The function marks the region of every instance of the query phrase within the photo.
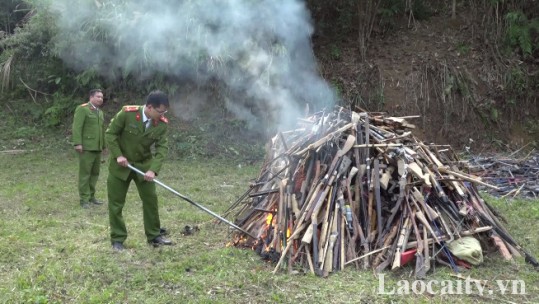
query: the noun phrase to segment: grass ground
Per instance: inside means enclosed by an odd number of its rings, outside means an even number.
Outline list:
[[[272,275],[273,266],[262,261],[253,251],[226,247],[229,240],[228,229],[223,225],[214,225],[210,216],[163,189],[159,188],[162,225],[169,229],[174,246],[155,249],[146,244],[142,224],[141,204],[133,184],[129,192],[124,212],[129,234],[125,251],[118,253],[112,251],[109,240],[107,206],[97,206],[87,210],[80,208],[76,188],[77,166],[76,156],[66,144],[64,150],[56,147],[19,154],[0,154],[0,240],[0,303],[277,303],[445,303],[490,303],[494,302],[539,303],[539,272],[535,271],[520,258],[513,262],[502,261],[496,253],[487,255],[483,264],[461,275],[488,281],[495,293],[482,295],[476,290],[471,294],[449,295],[412,294],[406,295],[386,294],[402,285],[404,281],[413,282],[412,267],[385,274],[384,294],[379,292],[379,279],[368,271],[359,271],[350,267],[325,279],[308,274],[293,275],[284,273]],[[169,160],[160,175],[160,180],[219,214],[225,211],[247,188],[248,182],[257,176],[259,166],[213,161],[195,161]],[[539,256],[539,200],[521,200],[509,202],[487,198],[507,217],[509,230],[534,256]],[[521,280],[525,285],[525,294],[502,294],[494,280]],[[439,266],[426,279],[457,282],[450,269]],[[106,201],[106,187],[107,167],[104,163],[98,185],[98,197]],[[190,236],[180,234],[185,225],[198,226],[201,230]]]

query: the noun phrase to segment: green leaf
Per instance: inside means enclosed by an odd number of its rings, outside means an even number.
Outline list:
[[[499,117],[499,113],[497,109],[495,108],[491,108],[491,119],[496,122],[497,122]]]

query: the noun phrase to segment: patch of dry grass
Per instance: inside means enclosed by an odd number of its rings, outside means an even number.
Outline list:
[[[325,279],[308,274],[291,275],[283,273],[272,275],[273,266],[264,262],[252,251],[226,247],[229,237],[226,225],[213,225],[213,218],[167,191],[159,187],[162,225],[169,229],[174,246],[155,249],[148,246],[143,233],[141,204],[133,184],[129,192],[124,212],[129,234],[124,252],[114,253],[110,247],[106,206],[99,206],[86,210],[80,208],[76,191],[77,162],[74,153],[50,150],[14,155],[0,155],[0,178],[3,182],[0,193],[0,302],[7,303],[283,303],[385,303],[389,302],[410,303],[453,303],[502,302],[539,303],[539,274],[520,259],[515,263],[502,261],[497,254],[488,255],[484,264],[461,275],[483,280],[524,280],[526,288],[526,295],[477,294],[447,295],[412,294],[401,295],[379,293],[379,281],[370,271],[358,271],[350,267]],[[217,213],[223,213],[247,188],[248,182],[257,175],[259,167],[235,163],[224,163],[210,160],[193,162],[181,161],[167,161],[159,177],[161,181]],[[539,256],[539,201],[515,201],[511,203],[491,200],[507,218],[509,231],[532,253]],[[405,268],[393,273],[385,273],[386,293],[405,280],[413,283],[412,268]],[[450,269],[438,266],[427,280],[455,280]],[[98,197],[106,200],[106,187],[107,167],[104,163],[98,186]],[[190,237],[180,234],[185,225],[198,226],[201,230]]]

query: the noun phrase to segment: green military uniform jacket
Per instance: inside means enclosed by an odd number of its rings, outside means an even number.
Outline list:
[[[105,142],[104,113],[89,103],[85,103],[76,107],[72,128],[72,136],[73,146],[82,145],[84,151],[102,151],[105,147]]]
[[[161,117],[159,121],[152,121],[152,125],[146,131],[142,120],[143,114],[144,106],[124,106],[122,110],[115,115],[106,131],[105,137],[110,153],[111,160],[109,164],[109,173],[123,180],[127,180],[131,170],[128,168],[118,165],[116,159],[120,156],[127,158],[128,162],[139,169],[144,172],[150,170],[158,174],[162,166],[165,157],[168,152],[168,138],[167,140],[168,121],[165,117]],[[155,150],[152,156],[152,145],[154,145]]]

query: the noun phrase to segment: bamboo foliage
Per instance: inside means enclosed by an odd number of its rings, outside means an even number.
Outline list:
[[[13,54],[12,56],[11,54],[4,62],[0,63],[0,73],[2,78],[1,85],[1,91],[4,92],[8,87],[9,89],[10,81],[11,69],[14,58]]]

